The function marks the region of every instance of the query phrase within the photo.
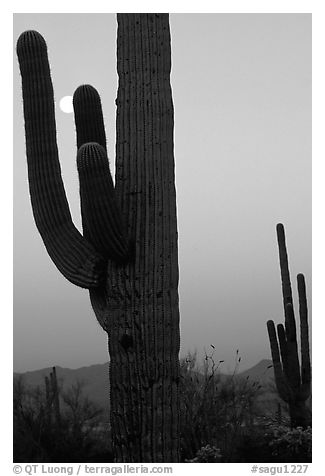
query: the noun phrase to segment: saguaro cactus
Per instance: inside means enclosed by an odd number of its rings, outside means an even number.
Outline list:
[[[309,349],[308,324],[308,315],[305,280],[304,274],[297,274],[297,280],[299,299],[300,328],[301,348],[301,365],[299,360],[296,327],[287,252],[286,247],[284,228],[282,224],[277,224],[277,234],[281,274],[285,324],[278,324],[276,333],[275,326],[273,320],[269,320],[267,324],[274,370],[276,384],[279,395],[284,401],[288,403],[292,427],[296,427],[300,426],[304,428],[311,425],[311,412],[309,408],[306,404],[306,401],[310,395],[311,383],[311,369]]]
[[[177,462],[179,458],[179,322],[176,200],[174,178],[173,135],[173,108],[170,81],[171,58],[169,20],[168,14],[118,14],[117,61],[118,72],[116,166],[115,188],[110,175],[100,97],[92,86],[80,86],[74,94],[74,107],[77,136],[77,164],[79,173],[83,237],[73,225],[61,178],[56,139],[53,93],[45,41],[39,33],[32,31],[24,32],[16,43],[22,78],[28,169],[31,199],[35,221],[50,256],[62,274],[74,284],[89,289],[91,302],[98,320],[108,335],[110,362],[110,405],[112,433],[117,462]]]
[[[60,430],[61,424],[60,399],[59,394],[59,389],[57,380],[56,369],[54,366],[51,373],[50,371],[50,377],[45,376],[45,380],[46,402],[47,416],[50,424],[52,420],[52,416],[54,416],[54,420],[56,428]]]

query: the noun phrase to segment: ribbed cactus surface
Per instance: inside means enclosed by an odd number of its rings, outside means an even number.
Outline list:
[[[276,333],[274,321],[270,319],[267,323],[276,384],[279,395],[287,404],[288,402],[292,426],[296,427],[299,426],[306,427],[311,425],[311,412],[305,401],[310,397],[311,383],[311,369],[309,349],[308,320],[308,313],[306,293],[305,279],[303,274],[297,274],[297,281],[299,301],[301,352],[301,363],[299,360],[296,323],[293,304],[292,292],[284,228],[282,224],[277,224],[277,234],[281,275],[283,301],[285,321],[285,324],[278,324]]]
[[[103,265],[102,259],[98,252],[80,234],[73,224],[62,181],[56,139],[56,131],[53,90],[45,40],[38,32],[28,31],[21,35],[17,44],[17,52],[21,71],[25,124],[26,147],[30,193],[35,222],[49,254],[53,261],[64,276],[76,285],[88,288],[99,284]]]
[[[124,269],[118,269],[113,265],[110,272],[114,275],[114,285],[106,288],[106,294],[110,309],[108,320],[110,338],[111,374],[117,376],[122,372],[126,388],[131,388],[132,392],[126,393],[119,384],[111,386],[111,399],[112,409],[118,416],[114,433],[123,441],[121,448],[121,458],[127,459],[130,445],[144,454],[151,455],[151,460],[178,461],[179,404],[178,398],[179,364],[178,358],[179,343],[178,274],[176,204],[173,147],[173,108],[170,81],[171,56],[169,23],[168,14],[118,14],[117,63],[119,82],[117,99],[116,186],[117,199],[125,222],[128,226],[127,234],[134,242],[134,261]],[[125,432],[122,414],[126,410],[135,423],[131,427],[141,429],[143,436],[141,449],[137,431],[126,430],[130,438],[126,441],[122,439]],[[123,294],[123,306],[115,306]]]
[[[171,58],[169,20],[168,14],[118,14],[117,65],[119,80],[117,99],[116,137],[116,168],[115,187],[110,174],[101,104],[97,91],[92,86],[81,86],[76,91],[73,99],[77,136],[77,165],[79,175],[83,236],[77,231],[72,222],[62,182],[57,150],[52,86],[45,42],[38,32],[24,32],[18,40],[17,49],[22,78],[28,167],[31,200],[36,223],[51,258],[65,277],[75,284],[89,289],[91,301],[98,320],[108,335],[110,362],[110,401],[112,434],[116,457],[118,462],[177,462],[179,458],[179,324],[177,231],[173,144],[173,107],[170,80]]]

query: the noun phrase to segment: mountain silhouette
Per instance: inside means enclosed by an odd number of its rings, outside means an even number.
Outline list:
[[[109,366],[107,362],[103,364],[98,364],[76,369],[72,369],[56,366],[56,371],[59,387],[64,391],[65,391],[78,382],[83,382],[83,394],[96,404],[103,408],[108,408],[109,382]],[[45,388],[45,376],[48,376],[52,370],[52,366],[38,370],[25,372],[26,373],[14,373],[14,378],[21,376],[24,382],[27,386]]]
[[[266,359],[262,359],[259,363],[245,371],[238,373],[238,376],[242,378],[246,378],[248,377],[250,381],[254,381],[258,382],[261,386],[266,386],[270,384],[274,381],[274,373],[272,360]]]
[[[76,369],[72,369],[56,366],[56,371],[59,385],[63,392],[78,382],[83,382],[83,394],[104,409],[108,409],[109,405],[109,362],[103,364],[99,364],[83,367]],[[272,360],[264,359],[251,368],[242,372],[236,373],[236,378],[249,379],[250,382],[256,382],[267,390],[274,379]],[[21,376],[25,384],[30,387],[36,387],[45,388],[45,376],[48,376],[52,370],[52,366],[38,370],[21,373],[14,373],[14,378]],[[228,375],[220,373],[221,380]]]

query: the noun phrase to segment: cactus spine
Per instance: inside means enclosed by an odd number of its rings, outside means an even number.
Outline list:
[[[300,327],[301,349],[301,366],[299,360],[295,317],[294,313],[292,293],[284,228],[282,224],[277,224],[277,234],[282,285],[283,302],[285,321],[285,325],[278,324],[276,333],[274,321],[270,319],[267,324],[277,390],[281,398],[288,403],[292,427],[300,426],[304,428],[311,425],[311,412],[306,403],[311,391],[311,369],[309,349],[308,322],[308,313],[306,293],[305,279],[303,274],[297,274],[297,281],[299,300]]]
[[[168,14],[118,14],[117,65],[119,78],[116,126],[116,174],[114,187],[110,173],[106,149],[106,139],[99,95],[92,86],[81,86],[73,95],[78,148],[77,163],[79,175],[83,236],[73,226],[62,182],[57,149],[52,85],[45,41],[38,32],[24,32],[16,43],[22,78],[28,169],[31,199],[35,221],[50,256],[63,275],[74,284],[89,289],[91,302],[97,319],[108,334],[110,361],[110,386],[111,422],[116,462],[177,462],[179,458],[179,325],[176,199],[174,179],[173,134],[173,108],[170,81],[171,58]]]

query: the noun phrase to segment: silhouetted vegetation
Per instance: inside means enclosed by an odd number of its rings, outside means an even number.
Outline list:
[[[237,374],[241,358],[237,350],[235,367],[232,374],[226,375],[220,372],[223,361],[216,361],[214,348],[210,354],[206,354],[201,365],[198,361],[196,353],[189,353],[186,358],[181,359],[181,381],[180,385],[181,407],[181,461],[190,463],[203,462],[311,462],[311,428],[291,428],[288,407],[276,400],[275,388],[263,386],[248,377],[244,378]],[[27,386],[21,376],[14,379],[14,462],[113,462],[109,421],[109,415],[85,396],[83,382],[78,381],[63,392],[62,382],[57,383],[54,369],[51,377],[45,379],[44,388]],[[262,397],[269,393],[274,399],[269,406]],[[52,381],[53,387],[47,383]]]
[[[256,407],[256,398],[262,388],[255,382],[251,382],[247,379],[236,379],[236,372],[240,359],[237,352],[236,366],[232,375],[221,377],[219,370],[222,361],[215,363],[213,351],[210,355],[206,354],[201,368],[197,362],[196,354],[190,354],[181,361],[181,430],[181,445],[183,459],[189,459],[195,457],[196,453],[208,445],[213,445],[220,449],[223,459],[230,462],[234,456],[235,443],[241,435],[243,428],[247,429],[252,425],[258,411]]]
[[[304,429],[298,428],[291,429],[288,407],[280,404],[275,400],[271,406],[267,405],[261,397],[271,389],[247,378],[243,379],[236,373],[241,359],[237,350],[235,367],[232,375],[224,375],[218,370],[224,361],[215,361],[213,350],[210,355],[206,354],[202,366],[198,365],[196,354],[190,354],[181,361],[181,448],[183,462],[306,462],[311,461],[311,428]]]
[[[21,376],[14,379],[14,418],[13,423],[14,433],[13,450],[15,462],[107,462],[112,461],[108,418],[103,415],[104,411],[93,403],[83,394],[83,382],[77,382],[64,392],[58,387],[58,396],[60,400],[60,415],[55,407],[56,396],[48,392],[48,385],[44,388],[27,386]]]

